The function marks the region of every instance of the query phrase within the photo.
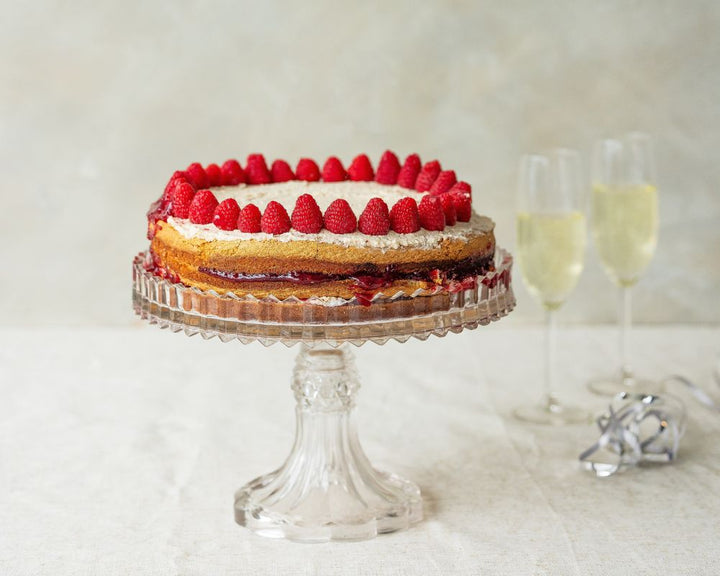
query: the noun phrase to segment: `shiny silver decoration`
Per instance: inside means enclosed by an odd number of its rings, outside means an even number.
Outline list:
[[[686,429],[686,408],[680,399],[672,395],[632,394],[624,392],[615,396],[609,407],[607,413],[598,418],[597,422],[601,433],[600,438],[579,456],[580,460],[587,469],[593,471],[598,477],[607,477],[624,468],[638,465],[647,462],[672,462],[677,456],[680,441]]]

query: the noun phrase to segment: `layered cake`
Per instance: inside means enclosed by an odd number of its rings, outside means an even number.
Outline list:
[[[346,169],[338,158],[331,157],[321,166],[311,159],[301,159],[294,169],[284,160],[275,160],[269,168],[262,154],[249,155],[244,166],[232,159],[220,166],[195,164],[173,174],[161,198],[153,204],[148,214],[148,236],[151,240],[149,267],[157,275],[203,291],[244,296],[309,299],[354,299],[365,306],[377,297],[398,298],[456,292],[474,287],[478,277],[492,269],[495,246],[493,221],[472,211],[470,185],[457,179],[453,170],[443,170],[438,161],[424,163],[413,153],[402,164],[394,153],[387,151],[374,168],[367,155],[358,155]]]

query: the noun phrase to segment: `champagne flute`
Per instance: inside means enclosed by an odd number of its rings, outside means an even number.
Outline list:
[[[530,292],[545,310],[546,318],[544,397],[540,404],[518,407],[514,413],[517,419],[534,423],[558,425],[589,421],[589,413],[579,408],[561,404],[555,393],[556,326],[555,311],[560,308],[575,287],[583,268],[587,232],[584,210],[584,197],[580,174],[580,160],[577,152],[559,148],[545,155],[527,155],[521,160],[518,196],[517,233],[517,254],[522,276]]]
[[[592,230],[596,249],[606,273],[619,288],[618,310],[620,340],[619,344],[621,366],[617,376],[592,380],[587,387],[596,394],[611,396],[621,392],[645,392],[649,393],[661,391],[661,384],[636,379],[630,364],[629,340],[631,327],[631,290],[651,261],[656,247],[658,230],[658,199],[652,143],[652,139],[646,134],[632,133],[620,140],[608,139],[598,141],[595,146],[592,177]]]

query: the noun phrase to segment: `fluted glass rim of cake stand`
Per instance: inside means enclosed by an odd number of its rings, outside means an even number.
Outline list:
[[[310,299],[307,303],[294,299],[240,297],[198,290],[155,276],[149,253],[141,253],[133,261],[133,304],[136,313],[153,324],[178,332],[223,340],[258,341],[267,346],[279,342],[289,346],[301,344],[291,382],[296,401],[296,431],[294,444],[284,464],[276,470],[252,480],[235,493],[235,522],[262,536],[308,542],[363,540],[381,534],[405,529],[423,518],[422,495],[417,484],[373,467],[360,444],[352,415],[359,383],[350,345],[359,346],[368,340],[382,345],[389,340],[406,341],[412,337],[423,340],[485,325],[508,314],[516,306],[511,284],[512,256],[499,248],[495,256],[495,269],[452,292],[440,290],[420,291],[412,295],[376,296],[370,301]],[[271,311],[274,322],[251,315]],[[285,305],[292,314],[292,322],[282,313]]]
[[[388,297],[380,293],[364,304],[358,299],[327,299],[315,297],[303,301],[293,297],[281,299],[271,296],[260,299],[252,296],[239,297],[231,293],[223,295],[186,286],[157,276],[151,268],[151,256],[146,252],[138,253],[133,262],[133,305],[137,315],[161,328],[209,339],[216,337],[225,342],[236,340],[246,343],[257,341],[267,346],[280,342],[289,347],[301,343],[310,347],[322,344],[336,347],[345,343],[360,346],[369,341],[379,344],[392,340],[403,342],[411,338],[425,340],[432,335],[442,337],[450,332],[457,333],[465,329],[473,329],[504,317],[514,309],[516,302],[511,283],[512,255],[499,247],[494,258],[495,269],[477,277],[473,287],[449,292],[439,287],[433,290],[420,290],[410,295],[400,292]],[[401,314],[377,304],[394,304],[399,302],[406,303]],[[297,315],[300,309],[301,321],[283,319],[284,309]],[[280,321],[258,317],[269,310],[275,311]]]

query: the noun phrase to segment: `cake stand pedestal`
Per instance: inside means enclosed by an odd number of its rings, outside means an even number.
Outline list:
[[[359,383],[349,344],[360,345],[369,340],[381,344],[393,339],[403,342],[412,337],[421,339],[483,326],[508,314],[516,304],[511,285],[512,257],[498,249],[494,271],[476,279],[472,286],[452,292],[402,294],[386,299],[381,293],[368,302],[315,299],[308,300],[243,297],[200,291],[156,276],[148,254],[138,254],[133,263],[133,302],[136,313],[153,324],[190,335],[246,342],[301,344],[291,384],[296,400],[296,437],[291,453],[281,467],[246,484],[235,495],[235,520],[261,536],[312,542],[367,539],[381,533],[401,530],[423,518],[421,491],[416,485],[393,474],[373,468],[359,442],[352,415]]]
[[[292,386],[297,401],[296,438],[291,453],[281,468],[251,482],[237,492],[235,502],[235,519],[260,535],[311,541],[370,538],[377,534],[402,529],[422,518],[422,502],[419,487],[392,474],[377,471],[373,468],[359,443],[352,415],[354,400],[359,384],[351,352],[344,345],[341,350],[323,347],[310,349],[304,345],[297,359]]]

